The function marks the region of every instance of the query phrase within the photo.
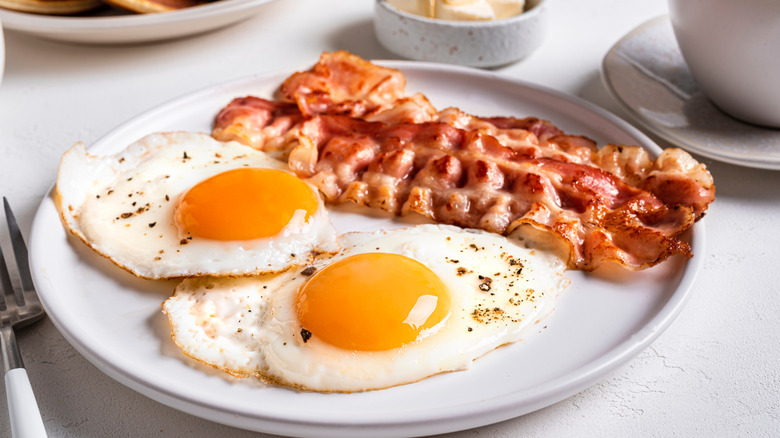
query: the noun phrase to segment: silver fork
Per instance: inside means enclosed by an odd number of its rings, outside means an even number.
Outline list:
[[[6,198],[3,197],[4,208],[12,245],[21,281],[21,290],[15,290],[11,281],[7,265],[0,248],[0,285],[2,292],[0,299],[0,346],[4,371],[4,376],[12,434],[16,438],[46,437],[46,433],[29,379],[23,364],[19,349],[15,338],[14,329],[23,327],[38,320],[45,314],[36,294],[30,272],[27,249],[20,230]]]

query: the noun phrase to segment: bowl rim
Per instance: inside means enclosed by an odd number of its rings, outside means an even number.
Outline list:
[[[456,28],[481,28],[494,27],[513,24],[524,21],[529,20],[542,13],[542,10],[549,0],[526,0],[526,2],[531,1],[537,1],[535,5],[519,14],[511,17],[495,20],[464,21],[430,18],[403,11],[391,5],[388,0],[376,0],[377,6],[382,8],[391,13],[410,20],[431,25],[442,26]]]

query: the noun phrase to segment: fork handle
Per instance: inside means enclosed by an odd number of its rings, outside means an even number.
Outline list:
[[[17,368],[9,370],[5,375],[5,383],[12,434],[13,438],[44,438],[47,436],[39,410],[26,370],[23,368]]]

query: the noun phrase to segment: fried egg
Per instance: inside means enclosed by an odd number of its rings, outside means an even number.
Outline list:
[[[338,249],[335,230],[330,222],[317,189],[288,172],[285,164],[237,142],[220,142],[204,134],[177,132],[150,134],[117,154],[108,156],[92,156],[80,142],[65,153],[61,162],[55,192],[55,200],[66,227],[96,251],[137,276],[152,279],[194,276],[237,276],[285,270],[290,265],[305,263],[314,251],[334,252]]]
[[[249,278],[184,280],[162,305],[171,325],[173,339],[186,355],[236,376],[253,376],[272,383],[321,392],[354,392],[379,389],[415,382],[435,374],[469,368],[473,360],[502,345],[522,340],[537,322],[552,311],[556,298],[569,282],[563,275],[565,264],[559,257],[522,246],[519,241],[481,231],[438,225],[423,225],[405,229],[347,233],[340,238],[341,253],[317,257],[312,263],[279,274]]]

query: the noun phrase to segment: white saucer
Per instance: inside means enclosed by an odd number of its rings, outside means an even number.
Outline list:
[[[625,110],[645,128],[664,139],[686,150],[721,161],[751,167],[780,170],[780,130],[759,127],[739,121],[723,113],[709,101],[691,75],[681,55],[668,16],[662,16],[646,22],[629,33],[614,45],[604,58],[602,65],[602,77],[607,88]]]

